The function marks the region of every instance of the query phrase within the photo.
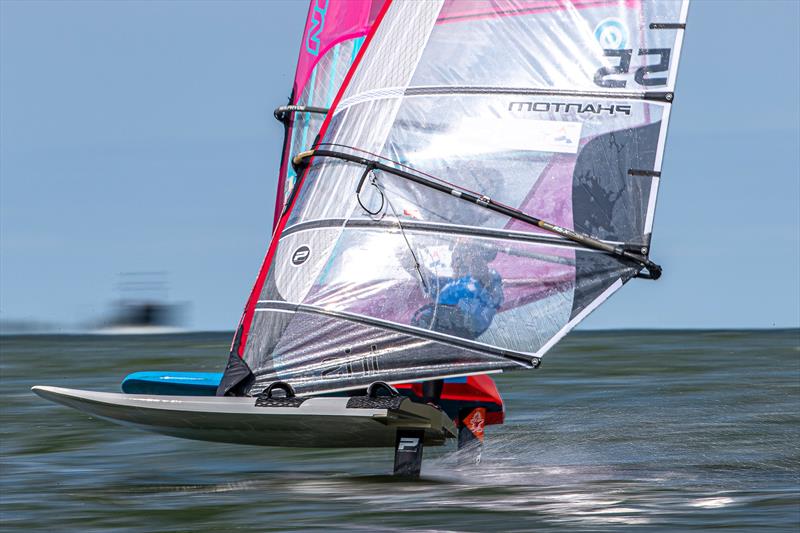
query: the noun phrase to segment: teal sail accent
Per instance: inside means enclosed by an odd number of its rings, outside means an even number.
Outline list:
[[[311,119],[311,113],[304,113],[303,115],[304,121],[301,138],[300,149],[305,151],[307,148],[307,140],[309,124]],[[311,74],[309,85],[311,89],[308,93],[308,101],[306,105],[310,107],[314,105],[314,92],[317,70],[315,67]],[[296,173],[292,179],[292,187],[295,185]]]
[[[330,107],[338,89],[336,82],[337,67],[339,59],[341,45],[337,44],[333,49],[333,57],[331,71],[329,77],[329,82],[328,86],[326,107]]]
[[[352,64],[354,61],[359,51],[365,40],[365,37],[361,37],[354,39],[352,55],[351,56],[350,64]]]

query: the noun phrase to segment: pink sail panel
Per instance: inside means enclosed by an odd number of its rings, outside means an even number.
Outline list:
[[[313,70],[318,63],[333,46],[345,40],[361,37],[366,35],[384,0],[311,0],[298,60],[294,82],[294,87],[298,95],[306,84]]]

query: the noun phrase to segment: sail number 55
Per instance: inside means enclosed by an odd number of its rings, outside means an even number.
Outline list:
[[[669,69],[671,50],[667,48],[655,48],[651,49],[638,49],[638,56],[659,56],[659,62],[642,66],[634,72],[634,79],[637,84],[647,87],[667,85],[667,77],[650,77],[651,74],[665,72]],[[594,83],[600,87],[611,88],[625,88],[627,84],[626,80],[605,79],[608,76],[628,74],[633,53],[633,49],[605,49],[603,54],[607,57],[619,57],[618,65],[598,69],[594,76]]]

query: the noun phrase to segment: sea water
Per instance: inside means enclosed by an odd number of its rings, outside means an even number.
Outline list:
[[[422,479],[412,482],[391,478],[392,450],[328,450],[252,447],[178,440],[115,425],[43,400],[29,391],[35,383],[116,392],[124,375],[139,370],[222,371],[231,335],[215,333],[147,337],[21,336],[0,338],[0,529],[34,531],[551,531],[680,531],[725,528],[730,531],[798,531],[800,527],[800,330],[764,331],[614,331],[573,333],[549,353],[539,370],[504,374],[496,378],[507,408],[505,425],[488,427],[482,462],[477,465],[457,460],[451,447],[425,449]]]

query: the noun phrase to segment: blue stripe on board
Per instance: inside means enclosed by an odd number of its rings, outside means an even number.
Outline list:
[[[123,392],[131,394],[179,395],[199,395],[203,396],[214,395],[222,377],[222,373],[153,371],[144,371],[130,374],[123,381],[121,385]]]

